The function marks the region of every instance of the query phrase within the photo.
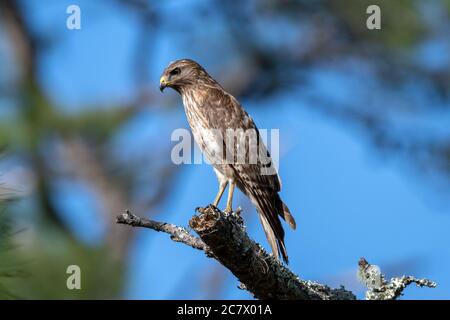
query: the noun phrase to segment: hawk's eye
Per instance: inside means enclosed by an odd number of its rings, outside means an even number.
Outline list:
[[[173,76],[180,74],[181,71],[179,67],[177,67],[170,71],[170,75]]]

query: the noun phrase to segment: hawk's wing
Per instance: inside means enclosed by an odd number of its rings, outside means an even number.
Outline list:
[[[239,135],[245,134],[246,130],[254,130],[260,154],[267,156],[266,161],[261,162],[260,156],[255,163],[248,163],[249,157],[249,149],[245,147],[247,153],[245,159],[245,163],[237,162],[228,165],[233,170],[236,183],[240,190],[250,198],[256,207],[267,238],[272,248],[274,254],[278,259],[278,252],[280,252],[287,263],[289,261],[284,243],[284,231],[280,221],[279,216],[286,220],[292,228],[295,228],[295,221],[287,207],[282,201],[278,193],[281,187],[280,181],[277,173],[274,167],[272,174],[264,174],[268,168],[273,167],[269,152],[267,150],[262,140],[258,130],[253,120],[246,112],[235,98],[222,90],[216,89],[211,89],[212,93],[209,97],[206,108],[211,108],[210,112],[216,116],[207,117],[211,120],[210,127],[221,130],[225,138],[227,129],[235,129],[237,133],[237,139],[231,143],[225,139],[223,140],[224,148],[228,153],[232,149],[234,155],[238,156],[238,147]]]

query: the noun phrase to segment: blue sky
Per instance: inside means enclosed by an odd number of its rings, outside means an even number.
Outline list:
[[[435,208],[430,208],[421,197],[422,190],[416,186],[411,178],[402,171],[398,164],[374,157],[373,151],[367,148],[364,140],[353,132],[304,108],[294,110],[288,101],[275,112],[258,112],[257,108],[248,108],[256,121],[264,127],[273,123],[280,126],[282,149],[285,144],[288,150],[282,150],[280,173],[283,184],[282,197],[296,217],[299,228],[294,232],[288,230],[286,240],[290,256],[292,269],[306,279],[322,281],[336,286],[342,284],[355,290],[361,290],[355,279],[357,259],[362,256],[386,269],[400,269],[405,273],[431,278],[439,282],[439,288],[432,290],[410,288],[407,292],[407,298],[445,298],[449,284],[446,272],[450,266],[450,260],[441,254],[447,251],[449,217]],[[199,270],[196,274],[206,274],[215,262],[207,261],[203,254],[170,242],[166,236],[150,234],[145,230],[140,232],[132,258],[131,283],[128,291],[131,298],[157,298],[184,297],[177,291],[182,280],[185,288],[199,287],[200,279],[187,276],[192,269]],[[171,213],[156,217],[185,226],[194,207],[214,197],[215,189],[215,176],[205,164],[187,167],[173,196],[176,204],[168,203],[162,211]],[[267,247],[263,233],[253,210],[244,214],[250,234]],[[247,293],[236,290],[237,283],[229,273],[229,290],[223,294],[225,298],[248,297]],[[172,284],[163,275],[169,265],[178,266],[170,271]],[[244,202],[239,196],[236,205]],[[162,291],[156,295],[154,290]]]
[[[435,205],[433,199],[437,189],[427,183],[399,157],[388,157],[375,149],[360,130],[316,111],[302,96],[302,88],[298,87],[282,93],[264,102],[242,101],[260,128],[280,128],[280,174],[283,184],[282,197],[296,217],[298,227],[296,231],[287,230],[286,242],[291,261],[290,268],[304,279],[321,281],[333,286],[344,285],[362,295],[362,288],[356,281],[356,265],[361,256],[378,265],[391,276],[403,273],[432,279],[440,285],[435,289],[408,288],[406,298],[447,298],[450,287],[450,255],[448,250],[450,222],[448,198]],[[82,9],[82,29],[76,32],[65,29],[65,8],[74,1],[50,1],[50,6],[39,6],[35,1],[26,1],[36,31],[52,29],[59,43],[46,52],[39,73],[44,87],[54,101],[67,112],[73,112],[90,105],[126,100],[134,91],[131,73],[132,47],[136,39],[134,15],[90,1],[77,1]],[[166,235],[145,230],[136,230],[137,236],[129,254],[129,267],[125,297],[139,299],[208,298],[206,279],[219,275],[225,286],[218,296],[222,298],[250,298],[249,294],[237,289],[238,282],[230,273],[200,252],[170,241]],[[189,165],[184,168],[168,200],[154,218],[186,226],[196,207],[210,202],[214,197],[217,185],[214,173],[208,165]],[[172,144],[170,134],[173,129],[187,126],[180,99],[178,109],[152,111],[145,110],[131,121],[114,140],[119,146],[137,150],[152,149],[151,141],[159,135],[161,144]],[[165,33],[152,42],[155,49],[152,55],[150,78],[157,93],[159,75],[168,62],[183,57],[199,58],[214,75],[217,66],[208,65],[208,51],[202,55],[183,46],[174,48],[173,43],[176,39]],[[327,87],[328,93],[337,99],[344,99],[354,92],[351,88],[362,83],[341,73],[339,79],[332,73],[319,70],[310,77],[316,80],[317,91]],[[65,195],[61,184],[60,205],[66,208],[68,223],[81,212],[89,212],[84,206],[94,207],[80,188],[79,199]],[[233,205],[248,208],[244,216],[250,235],[267,248],[267,244],[255,212],[241,194]],[[88,228],[82,223],[73,223],[76,235],[85,241],[95,243],[102,234],[102,227]],[[233,50],[215,43],[211,55],[220,53],[230,60]],[[447,132],[448,126],[441,116],[429,120],[431,131],[436,126]],[[421,51],[423,60],[438,55],[431,47]],[[212,31],[220,35],[220,25],[211,25]],[[165,94],[161,99],[173,99],[173,94]],[[128,136],[136,137],[131,144]],[[174,6],[183,6],[176,0]]]

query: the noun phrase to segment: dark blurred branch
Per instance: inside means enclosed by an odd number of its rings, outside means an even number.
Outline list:
[[[113,183],[113,177],[104,164],[104,160],[98,146],[93,147],[81,138],[73,137],[64,137],[64,143],[60,145],[61,163],[65,164],[67,172],[63,172],[70,175],[82,181],[88,181],[97,193],[99,199],[102,205],[105,209],[99,211],[96,217],[99,221],[104,221],[108,231],[106,235],[106,244],[110,247],[113,257],[119,260],[127,253],[128,246],[133,234],[127,230],[117,230],[117,228],[110,228],[111,212],[117,212],[121,210],[120,203],[126,200],[129,204],[129,199],[126,192],[117,184]]]
[[[51,174],[48,172],[45,161],[40,149],[42,146],[40,138],[48,133],[46,127],[47,123],[47,119],[53,117],[53,111],[52,106],[48,103],[44,94],[40,89],[40,87],[36,71],[38,67],[40,54],[42,47],[42,39],[33,32],[26,18],[26,10],[20,2],[11,0],[0,1],[0,21],[2,25],[8,33],[8,39],[11,45],[14,55],[17,60],[20,72],[19,99],[19,108],[25,124],[24,126],[29,148],[29,156],[36,180],[37,199],[40,207],[45,214],[47,218],[57,226],[64,228],[64,224],[58,215],[57,210],[51,198]]]
[[[5,0],[0,2],[0,11],[3,25],[10,35],[9,39],[14,49],[15,55],[20,63],[22,70],[23,76],[25,79],[34,78],[36,72],[38,49],[39,41],[32,33],[27,23],[19,3],[13,0]]]

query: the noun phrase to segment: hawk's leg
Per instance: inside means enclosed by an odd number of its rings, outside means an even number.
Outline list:
[[[217,194],[213,203],[214,206],[217,207],[222,196],[228,183],[228,181],[226,180],[219,182],[219,190]]]
[[[230,213],[233,211],[232,208],[232,204],[233,194],[235,186],[235,182],[230,182],[230,185],[228,195],[227,204],[225,210],[225,212]]]

